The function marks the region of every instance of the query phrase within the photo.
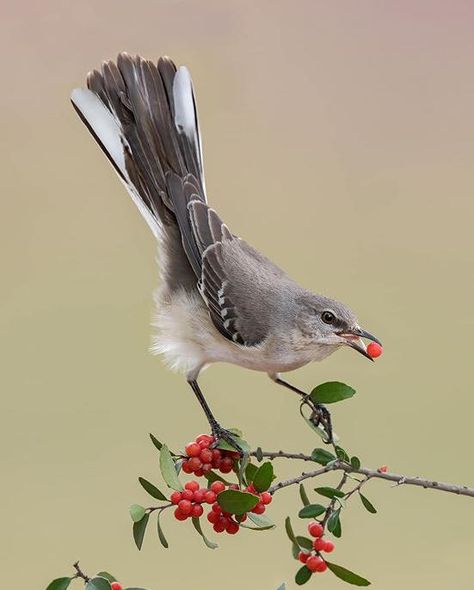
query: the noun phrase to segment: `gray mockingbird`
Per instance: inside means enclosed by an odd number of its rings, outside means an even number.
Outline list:
[[[193,86],[187,67],[178,68],[165,56],[156,63],[121,52],[116,63],[110,61],[103,64],[100,71],[93,70],[87,77],[87,89],[74,89],[71,98],[75,109],[110,161],[158,241],[160,254],[161,286],[156,295],[156,314],[153,324],[158,331],[153,339],[152,352],[163,355],[170,366],[183,373],[202,406],[215,437],[235,443],[230,433],[219,425],[209,407],[197,382],[200,372],[213,362],[228,362],[249,369],[266,372],[272,380],[305,397],[304,392],[283,380],[280,374],[323,359],[342,346],[349,346],[370,359],[362,338],[379,341],[361,328],[353,312],[339,302],[311,292],[295,283],[285,272],[231,231],[207,202],[203,169],[202,148]],[[329,412],[322,406],[313,407],[317,421],[322,423],[331,442],[332,436]]]

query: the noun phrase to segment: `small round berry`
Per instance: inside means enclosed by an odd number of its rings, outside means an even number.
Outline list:
[[[184,473],[189,474],[193,473],[193,469],[192,468],[189,464],[190,460],[186,460],[188,461],[184,461],[182,465],[182,469]]]
[[[383,350],[381,346],[378,343],[374,342],[370,342],[368,346],[367,347],[367,351],[368,355],[372,358],[377,358],[382,355]]]
[[[213,530],[217,533],[222,533],[226,529],[227,523],[227,519],[223,518],[224,517],[220,517],[217,521],[213,526]]]
[[[185,448],[185,450],[186,454],[190,457],[195,457],[199,456],[201,452],[201,448],[200,445],[195,442],[193,442],[188,444]]]
[[[231,472],[233,467],[226,464],[224,464],[224,459],[219,466],[219,471],[223,474],[227,474]]]
[[[184,514],[180,509],[178,506],[174,512],[174,515],[177,520],[182,521],[186,520],[188,518],[188,514]]]
[[[204,473],[202,469],[197,469],[194,473],[197,477],[201,477],[205,474]]]
[[[267,505],[271,503],[273,498],[272,499],[272,495],[268,492],[263,492],[260,497],[264,505]]]
[[[308,531],[311,536],[316,537],[320,537],[322,536],[324,532],[324,528],[323,527],[320,523],[316,522],[313,522],[308,525]]]
[[[247,519],[248,518],[247,513],[245,513],[241,515],[236,515],[236,517],[235,517],[239,523],[245,522]]]
[[[209,504],[214,504],[216,501],[216,494],[214,491],[210,490],[206,492],[204,497],[204,501]]]
[[[199,457],[191,457],[187,462],[190,469],[194,472],[201,468],[202,466],[202,462]]]
[[[325,561],[323,559],[322,562],[318,563],[317,567],[316,572],[321,573],[325,572],[328,568],[328,567]]]
[[[211,450],[212,454],[212,459],[213,461],[222,459],[222,452],[220,449],[216,448],[215,448]]]
[[[325,551],[326,542],[323,538],[319,537],[319,538],[314,539],[313,543],[313,547],[316,551],[320,552],[321,551]]]
[[[238,532],[240,528],[238,523],[231,520],[227,525],[226,527],[226,531],[227,533],[232,535],[237,533]]]
[[[178,507],[179,511],[183,514],[188,515],[190,514],[192,509],[192,505],[190,501],[185,499],[179,502]]]
[[[212,505],[212,511],[220,515],[222,512],[222,510],[218,503],[217,502]]]
[[[323,549],[324,552],[329,553],[330,553],[334,550],[335,546],[333,542],[331,541],[325,541],[325,545]]]
[[[328,568],[327,567],[323,559],[318,556],[312,556],[307,559],[306,563],[306,567],[312,572],[319,572],[323,571]]]
[[[199,456],[202,462],[205,463],[211,463],[213,459],[213,454],[211,450],[207,448],[203,448],[205,449],[202,449]]]
[[[312,554],[302,551],[300,551],[298,555],[298,558],[301,563],[305,564],[310,556]]]
[[[184,489],[194,492],[198,490],[199,490],[200,486],[198,482],[194,480],[191,481],[187,482],[186,482],[184,487],[186,488]]]
[[[176,491],[171,494],[170,499],[171,503],[177,505],[182,498],[181,492],[177,491]]]
[[[206,434],[202,434],[197,437],[195,442],[198,444],[200,444],[203,442],[208,443],[208,446],[214,442],[214,437],[210,435]]]
[[[110,585],[112,590],[123,590],[123,589],[122,585],[118,582],[116,581],[112,581]]]
[[[201,504],[193,504],[192,507],[191,512],[191,516],[197,518],[201,517],[203,514],[204,510]]]
[[[203,488],[202,488],[193,492],[193,498],[194,502],[201,503],[204,501],[205,494],[207,493],[207,489]]]
[[[218,494],[225,490],[225,484],[221,481],[217,480],[212,483],[210,487],[211,491],[212,491],[216,494]]]
[[[188,489],[186,489],[182,491],[181,494],[183,500],[187,500],[189,501],[193,500],[194,494],[194,492]]]
[[[249,493],[256,494],[256,490],[252,482],[247,488],[247,490]]]
[[[212,510],[208,513],[207,518],[207,519],[211,524],[215,524],[219,519],[220,515]]]
[[[259,515],[263,514],[265,512],[266,508],[263,502],[258,502],[256,506],[253,508],[251,512],[256,514]]]
[[[212,470],[212,464],[210,463],[204,463],[202,466],[201,470],[203,474],[208,473]]]

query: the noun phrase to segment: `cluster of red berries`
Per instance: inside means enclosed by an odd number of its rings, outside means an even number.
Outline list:
[[[233,469],[235,463],[240,457],[239,452],[228,451],[215,448],[210,448],[215,441],[214,436],[203,434],[198,436],[194,442],[190,442],[185,448],[185,452],[187,457],[182,464],[182,469],[184,473],[190,474],[192,473],[200,477],[214,469],[219,471],[224,474],[230,473]]]
[[[308,531],[311,536],[315,538],[313,542],[313,547],[314,551],[301,551],[298,556],[299,561],[306,565],[309,571],[313,573],[321,573],[326,571],[328,567],[325,561],[321,556],[321,552],[331,553],[334,550],[335,546],[333,542],[323,539],[324,531],[324,527],[318,522],[313,522],[308,525]]]
[[[122,586],[119,582],[115,581],[114,581],[110,583],[110,585],[112,590],[123,590],[123,588]]]

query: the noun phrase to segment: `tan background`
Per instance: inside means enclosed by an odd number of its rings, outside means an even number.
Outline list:
[[[351,351],[339,352],[320,366],[312,365],[292,376],[295,383],[307,388],[326,379],[344,380],[359,389],[358,398],[333,409],[343,443],[373,467],[386,462],[393,470],[474,485],[472,461],[472,396],[474,152],[474,9],[470,2],[281,2],[163,1],[111,2],[46,0],[6,6],[0,38],[2,53],[1,131],[2,157],[2,395],[0,441],[2,469],[2,587],[40,590],[55,576],[68,573],[78,557],[87,571],[112,570],[126,583],[155,589],[274,589],[285,579],[293,589],[294,564],[282,526],[270,533],[221,538],[218,553],[206,550],[188,523],[164,522],[172,549],[162,551],[151,527],[141,554],[131,541],[128,504],[146,499],[135,479],[140,474],[158,480],[157,457],[146,437],[150,430],[176,448],[206,427],[185,382],[148,354],[151,293],[157,277],[153,239],[110,167],[68,104],[69,90],[82,83],[88,70],[125,49],[153,58],[166,53],[191,67],[198,94],[210,200],[234,230],[275,259],[303,284],[347,302],[356,310],[363,325],[384,339],[385,355],[374,367]],[[473,500],[374,482],[368,494],[381,511],[374,518],[357,505],[349,507],[334,560],[370,577],[377,589],[471,587],[474,532]],[[298,417],[296,399],[260,375],[226,365],[209,370],[201,380],[216,413],[226,424],[242,426],[250,440],[266,448],[311,449],[316,442]],[[296,488],[281,493],[269,513],[280,526],[285,515],[297,511]],[[344,586],[329,574],[317,582],[327,590]],[[299,466],[280,466],[281,476],[296,472]]]

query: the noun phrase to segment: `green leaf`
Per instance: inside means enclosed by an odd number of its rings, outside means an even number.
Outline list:
[[[211,485],[214,481],[220,481],[224,483],[228,486],[230,483],[222,477],[215,472],[214,471],[210,471],[206,473],[205,472],[204,476]]]
[[[248,484],[252,483],[255,475],[259,468],[255,465],[251,463],[248,463],[245,470],[245,477],[247,484]]]
[[[69,577],[62,577],[60,578],[55,579],[47,586],[46,590],[67,590],[73,578]]]
[[[301,509],[298,514],[299,518],[315,518],[319,516],[325,512],[326,508],[319,504],[310,504]]]
[[[347,463],[351,462],[347,453],[342,447],[338,446],[335,447],[337,457],[341,460]]]
[[[142,546],[145,533],[149,518],[148,512],[141,520],[133,524],[133,535],[136,546],[140,550]]]
[[[335,488],[329,487],[319,487],[314,489],[314,491],[323,496],[331,499],[336,498],[342,498],[346,495],[345,494],[344,492]]]
[[[249,455],[251,450],[249,444],[239,435],[240,431],[236,429],[230,429],[229,432],[236,435],[232,436],[236,443],[240,448],[243,453]],[[216,448],[233,452],[239,452],[239,449],[224,440],[220,440]]]
[[[199,534],[202,538],[206,546],[211,549],[215,549],[219,546],[217,544],[209,540],[204,534],[202,530],[199,518],[192,517],[192,522],[194,526],[194,527]]]
[[[263,451],[260,446],[256,450],[255,455],[258,462],[261,462],[263,459]]]
[[[335,537],[340,538],[342,534],[342,528],[340,520],[340,508],[331,514],[327,522],[328,531],[332,533]]]
[[[253,481],[253,484],[257,492],[263,492],[269,489],[273,480],[273,466],[271,462],[267,461],[260,466],[255,474]]]
[[[358,586],[368,586],[372,583],[364,578],[358,575],[343,567],[327,561],[326,562],[329,570],[335,575],[342,580],[351,584]]]
[[[312,574],[310,570],[304,565],[297,572],[295,577],[295,581],[297,585],[302,585],[306,583],[311,577]]]
[[[103,571],[96,574],[97,576],[102,577],[106,579],[110,582],[112,582],[117,581],[115,577],[111,574],[109,572]]]
[[[312,421],[302,414],[302,416],[306,423],[323,441],[327,443],[328,441],[326,433],[320,428],[314,425]]]
[[[173,489],[178,491],[182,491],[183,487],[177,475],[174,462],[172,458],[169,450],[167,446],[163,445],[160,452],[160,468],[163,478],[168,486]]]
[[[285,528],[287,535],[292,542],[297,545],[298,545],[298,543],[292,527],[290,518],[288,515],[285,520]]]
[[[353,469],[357,470],[360,469],[361,465],[361,462],[359,458],[355,456],[354,456],[350,458],[350,463]]]
[[[152,433],[149,433],[151,440],[155,447],[160,451],[163,445],[162,444]]]
[[[278,588],[277,590],[286,590],[286,586],[285,583],[282,583]]]
[[[312,401],[319,404],[327,404],[339,402],[352,397],[356,392],[354,389],[343,383],[337,382],[326,382],[315,387],[310,394]]]
[[[299,547],[305,549],[309,551],[312,551],[313,547],[313,541],[310,539],[306,537],[302,536],[297,536],[296,538],[297,544],[298,542]]]
[[[359,492],[359,496],[361,500],[363,505],[366,509],[369,512],[373,514],[377,513],[376,509],[373,505],[363,494]]]
[[[134,504],[129,507],[129,512],[133,522],[138,522],[143,519],[146,513],[146,511],[144,507],[140,505],[136,504]]]
[[[324,466],[332,461],[336,460],[336,456],[329,452],[321,448],[317,448],[313,450],[311,455],[311,459],[315,462],[320,464]]]
[[[245,474],[246,468],[250,462],[250,458],[248,454],[244,454],[240,459],[238,463],[237,475],[239,484],[240,488],[241,487],[245,484]]]
[[[97,576],[91,579],[87,582],[85,586],[85,590],[111,590],[111,586],[109,581],[106,578]]]
[[[167,499],[165,495],[155,486],[147,480],[145,478],[139,477],[139,481],[142,486],[148,493],[149,494],[156,499],[166,501]]]
[[[311,503],[307,495],[304,485],[301,483],[299,487],[299,491],[302,502],[304,506],[308,506]]]
[[[257,526],[255,527],[243,527],[245,528],[249,528],[252,530],[269,530],[275,528],[275,524],[266,516],[254,514],[250,512],[247,517]]]
[[[293,543],[292,543],[291,547],[292,553],[292,555],[294,559],[298,559],[300,551],[300,547],[297,545]]]
[[[218,503],[224,511],[233,514],[240,515],[253,509],[259,501],[259,497],[253,494],[248,493],[235,490],[225,490],[218,495],[217,500]]]
[[[168,548],[169,546],[168,542],[165,536],[161,526],[160,520],[161,512],[158,512],[157,519],[157,533],[161,544],[164,548]]]

